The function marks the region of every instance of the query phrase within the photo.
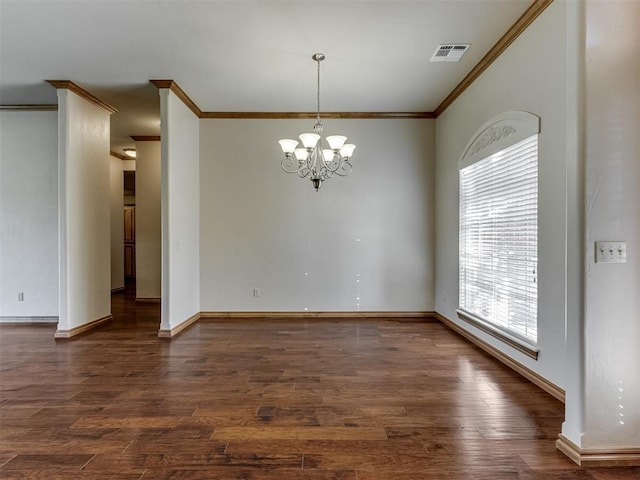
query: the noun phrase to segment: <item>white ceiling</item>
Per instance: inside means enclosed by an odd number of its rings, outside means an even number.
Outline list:
[[[200,0],[0,0],[0,105],[56,103],[56,92],[45,79],[71,80],[120,110],[112,116],[112,150],[134,145],[129,135],[159,135],[159,99],[156,88],[149,83],[150,79],[174,79],[203,111],[229,111],[306,112],[315,110],[316,66],[310,55],[319,51],[328,57],[322,64],[322,109],[326,111],[379,112],[432,112],[529,6],[533,0],[315,0]],[[471,43],[471,47],[459,63],[432,63],[428,62],[439,43]]]

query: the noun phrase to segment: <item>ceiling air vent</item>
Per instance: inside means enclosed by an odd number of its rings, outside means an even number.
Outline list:
[[[470,44],[441,44],[437,48],[430,61],[433,62],[455,62],[459,61],[468,48],[469,48]]]

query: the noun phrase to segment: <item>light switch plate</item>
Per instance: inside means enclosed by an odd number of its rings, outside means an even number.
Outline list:
[[[595,259],[596,263],[626,263],[626,242],[622,241],[597,241],[595,244],[595,253],[596,257]]]

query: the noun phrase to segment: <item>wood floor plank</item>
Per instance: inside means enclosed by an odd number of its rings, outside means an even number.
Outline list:
[[[113,321],[69,341],[55,342],[55,327],[2,326],[0,334],[0,479],[128,480],[200,479],[257,480],[386,480],[411,479],[470,480],[639,480],[640,469],[584,469],[574,464],[554,447],[564,418],[563,405],[437,322],[401,322],[383,318],[357,320],[256,319],[200,322],[170,342],[158,340],[159,305],[135,304],[132,289],[113,296]]]
[[[352,440],[274,440],[230,441],[226,449],[227,453],[242,453],[271,454],[275,452],[285,453],[314,454],[345,454],[354,455],[366,452],[370,455],[383,455],[396,453],[414,455],[424,454],[428,451],[421,440],[392,442],[385,440],[364,440],[360,441]]]
[[[629,477],[634,474],[636,478],[640,479],[640,467],[633,468],[614,468],[594,469],[590,472],[594,480],[626,480],[633,477]]]
[[[72,424],[70,428],[90,428],[88,429],[97,428],[101,429],[110,428],[173,428],[177,427],[181,419],[180,417],[157,417],[153,416],[145,417],[121,417],[95,416],[93,417],[82,417]]]
[[[25,454],[19,454],[3,466],[2,470],[22,470],[41,469],[46,468],[50,469],[63,468],[67,469],[76,467],[79,471],[94,455],[80,454]]]
[[[145,471],[120,471],[115,473],[109,472],[91,472],[62,469],[52,470],[44,467],[44,469],[20,470],[9,470],[1,472],[3,480],[140,480],[144,475]]]
[[[298,469],[278,469],[272,470],[257,468],[252,468],[211,466],[203,469],[189,469],[185,470],[171,469],[167,470],[163,469],[156,470],[151,468],[143,475],[142,480],[146,480],[150,479],[157,480],[236,480],[240,479],[245,480],[280,480],[284,479],[309,480],[358,480],[355,470],[339,471],[306,471]]]
[[[440,480],[540,480],[541,477],[531,475],[530,472],[523,472],[513,469],[505,471],[496,470],[486,470],[474,469],[472,473],[457,471],[445,471],[439,470],[436,474],[431,477],[415,477],[418,478],[434,478]],[[398,480],[398,478],[405,478],[404,474],[400,476],[397,472],[383,471],[377,471],[357,470],[358,480]],[[572,480],[568,476],[567,478],[558,480]]]
[[[0,454],[0,468],[11,460],[17,455],[14,454]]]
[[[325,427],[321,426],[307,427],[292,427],[269,426],[267,427],[225,427],[217,428],[212,435],[212,439],[235,440],[248,440],[255,439],[262,440],[266,439],[271,440],[351,440],[355,441],[368,440],[384,440],[387,438],[384,428],[368,427],[360,427],[356,428],[346,427]]]
[[[173,470],[203,469],[209,467],[233,467],[253,469],[302,469],[302,454],[269,454],[265,455],[255,454],[193,453],[165,453],[161,454],[155,453],[142,454],[138,453],[133,454],[128,453],[117,457],[106,455],[100,455],[88,462],[84,470],[89,471],[99,470],[108,471],[124,468],[130,469]],[[180,452],[185,452],[189,449],[183,448]]]

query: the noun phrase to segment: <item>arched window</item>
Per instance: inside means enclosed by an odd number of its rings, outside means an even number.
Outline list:
[[[539,117],[526,112],[506,112],[486,123],[470,141],[459,163],[459,317],[510,343],[536,359],[538,290],[537,281],[538,245],[538,150]]]

